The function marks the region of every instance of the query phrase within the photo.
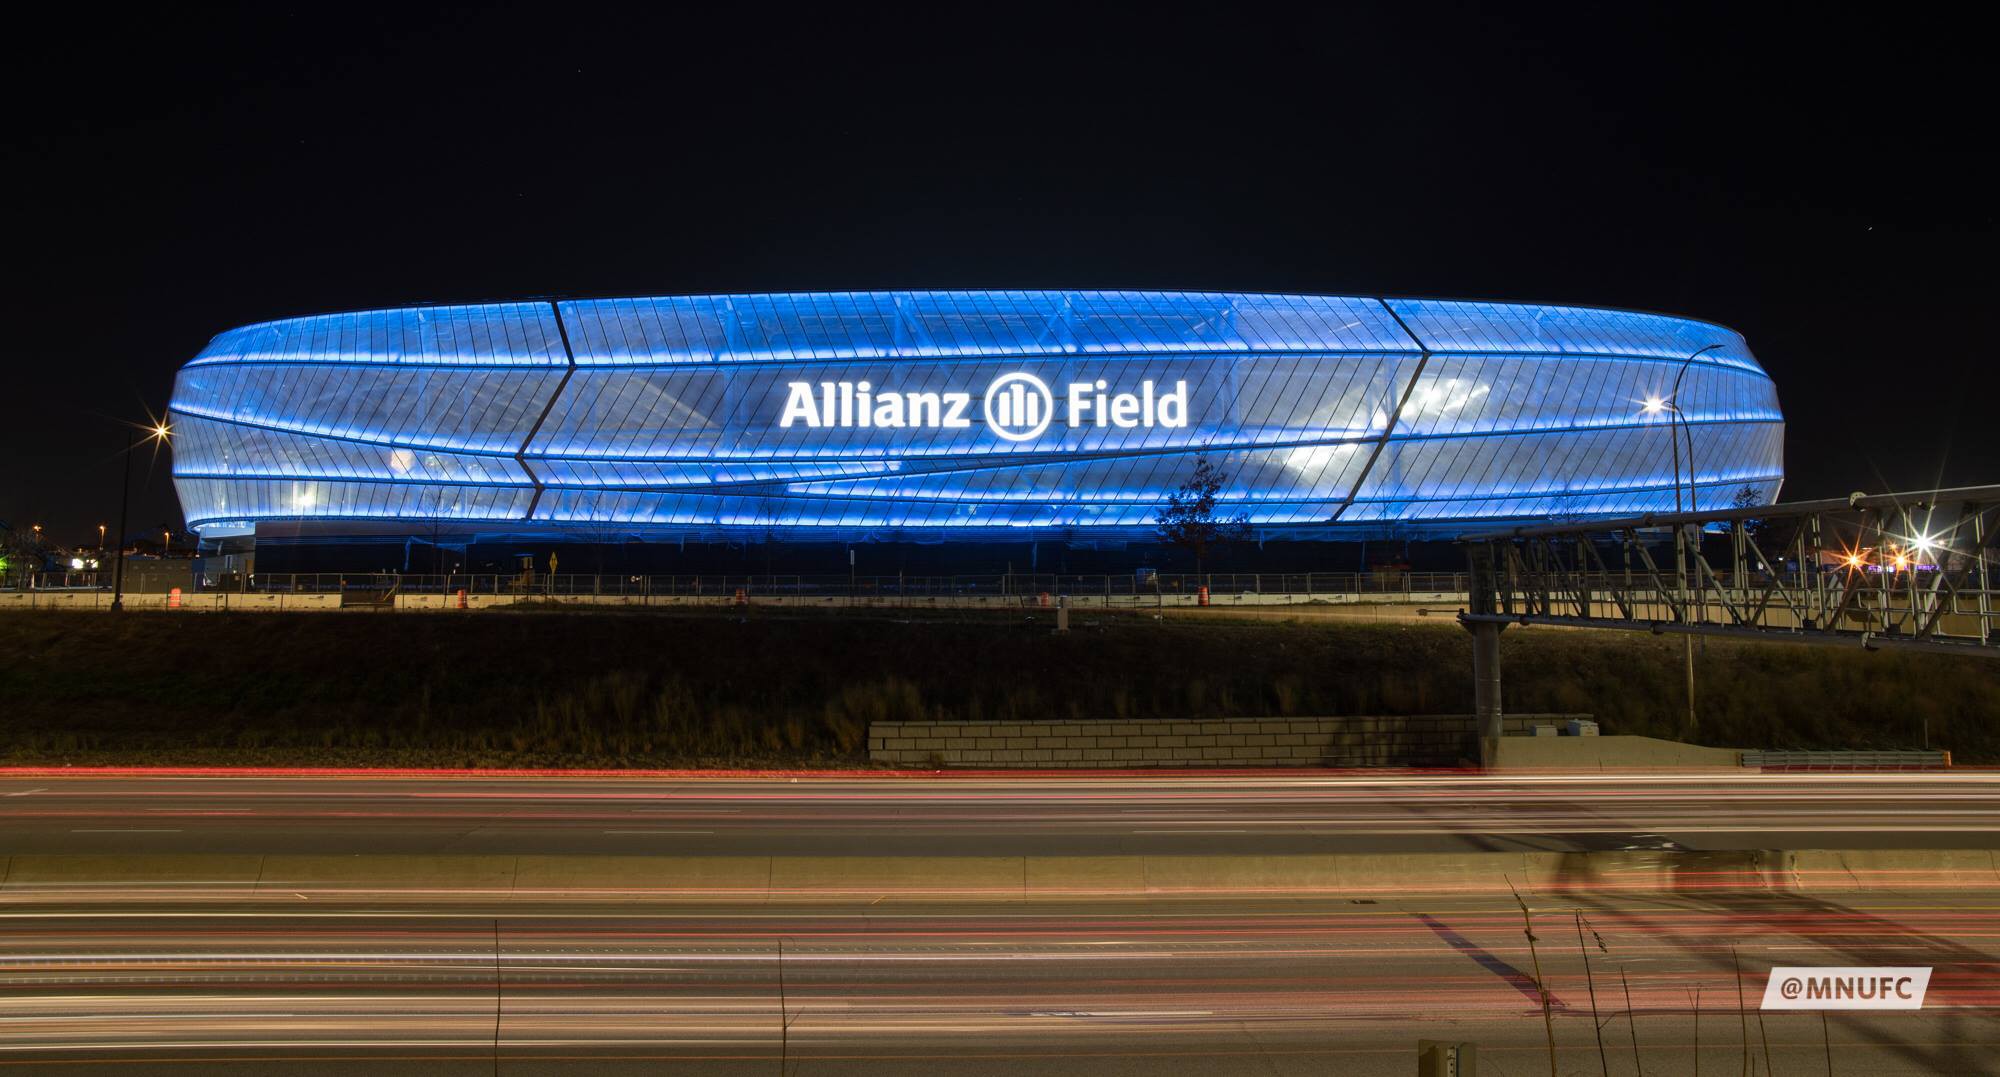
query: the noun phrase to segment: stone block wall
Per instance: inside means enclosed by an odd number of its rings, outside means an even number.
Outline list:
[[[1040,768],[1235,766],[1448,766],[1480,757],[1473,716],[1468,715],[1437,716],[1167,720],[1063,720],[984,722],[874,722],[869,727],[869,755],[873,762],[907,767]],[[1508,715],[1505,721],[1507,735],[1525,735],[1533,724],[1557,724],[1579,715]]]

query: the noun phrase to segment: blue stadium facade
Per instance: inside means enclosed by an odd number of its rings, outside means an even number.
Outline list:
[[[1673,411],[1645,405],[1678,394],[1701,504],[1723,504],[1747,488],[1772,501],[1782,480],[1782,417],[1773,385],[1736,332],[1702,321],[1616,310],[1458,301],[1229,293],[1090,291],[937,291],[706,296],[415,307],[286,319],[224,331],[179,372],[172,399],[175,480],[189,525],[208,539],[269,528],[336,536],[343,532],[619,538],[1137,539],[1150,533],[1157,508],[1204,454],[1229,477],[1220,499],[1266,536],[1323,537],[1455,532],[1506,521],[1634,513],[1674,508]]]

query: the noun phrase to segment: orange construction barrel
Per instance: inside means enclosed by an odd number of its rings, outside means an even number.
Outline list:
[[[1202,584],[1198,589],[1198,605],[1202,607],[1206,607],[1210,605],[1210,594],[1208,586]]]

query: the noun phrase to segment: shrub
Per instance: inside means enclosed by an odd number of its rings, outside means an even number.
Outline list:
[[[0,753],[13,758],[167,758],[190,751],[291,762],[388,757],[417,761],[659,763],[861,760],[869,721],[1453,713],[1470,711],[1469,636],[1452,626],[1095,617],[1064,638],[1016,618],[752,616],[564,611],[400,616],[209,614],[195,616],[28,613],[0,615]],[[1700,740],[1744,747],[1904,747],[1928,737],[1970,764],[1999,760],[2000,685],[1981,661],[1950,656],[1709,640],[1699,661]],[[1514,712],[1593,712],[1608,732],[1678,735],[1684,711],[1680,641],[1632,634],[1510,628],[1502,640],[1506,708]]]

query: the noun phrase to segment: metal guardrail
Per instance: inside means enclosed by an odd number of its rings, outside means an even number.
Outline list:
[[[750,597],[899,599],[998,598],[1066,595],[1135,598],[1194,596],[1205,585],[1216,599],[1231,595],[1288,595],[1309,601],[1316,596],[1352,595],[1417,596],[1464,594],[1470,584],[1467,573],[1312,573],[1238,574],[1037,574],[854,576],[840,575],[534,574],[260,573],[204,573],[183,584],[127,577],[129,593],[159,593],[180,585],[191,593],[243,593],[264,594],[359,593],[580,596],[585,595],[692,598],[733,596],[739,589]],[[108,582],[84,573],[50,574],[29,581],[34,590],[107,590]]]
[[[1951,766],[1951,756],[1948,751],[1931,749],[1916,750],[1847,750],[1746,751],[1740,756],[1743,767],[1805,769],[1939,769]]]

